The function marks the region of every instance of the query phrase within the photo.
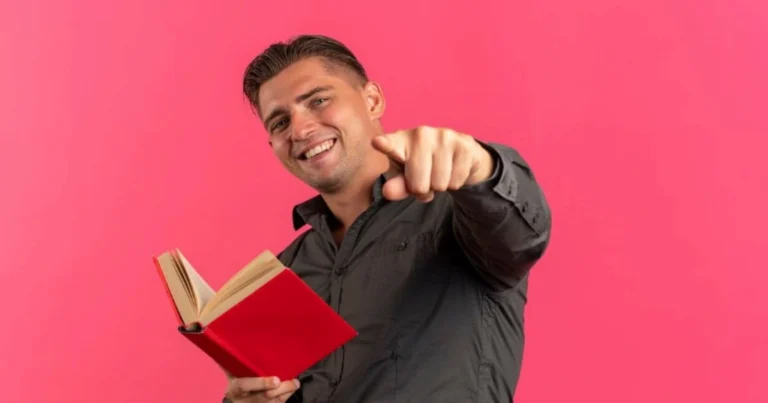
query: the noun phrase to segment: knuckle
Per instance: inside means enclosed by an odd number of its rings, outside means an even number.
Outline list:
[[[414,193],[420,195],[426,194],[429,190],[427,185],[423,183],[417,183],[412,185],[411,190]]]
[[[424,139],[426,130],[425,131],[424,127],[419,127],[413,132],[412,136],[415,141],[420,141]]]
[[[475,139],[471,136],[466,134],[462,134],[461,136],[460,134],[460,139],[463,145],[465,145],[468,149],[476,143]]]
[[[423,125],[416,128],[414,132],[414,137],[418,140],[422,140],[426,139],[435,135],[437,131],[434,127],[428,126]]]
[[[438,136],[438,140],[441,145],[448,146],[455,146],[459,142],[460,142],[462,138],[460,134],[451,129],[444,129],[439,131]]]
[[[460,189],[461,185],[459,180],[454,180],[450,182],[448,186],[448,189],[452,190],[456,190]]]

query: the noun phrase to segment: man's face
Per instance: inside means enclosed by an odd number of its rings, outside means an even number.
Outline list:
[[[259,106],[265,127],[270,136],[270,143],[276,155],[291,173],[321,193],[334,193],[340,191],[363,166],[366,159],[376,152],[371,145],[371,139],[379,133],[378,119],[383,112],[384,101],[378,86],[372,83],[360,85],[354,76],[341,68],[329,70],[321,59],[311,58],[294,63],[279,74],[262,85],[259,97]]]

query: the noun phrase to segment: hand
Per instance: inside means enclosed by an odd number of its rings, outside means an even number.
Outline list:
[[[383,196],[391,200],[400,200],[412,195],[424,202],[432,201],[434,193],[449,190],[456,190],[464,186],[479,183],[489,178],[494,171],[494,162],[490,153],[486,150],[471,136],[448,129],[441,129],[421,126],[415,129],[399,131],[374,137],[372,144],[376,149],[385,154],[394,162],[389,172],[390,176],[383,188]]]
[[[277,377],[259,377],[257,378],[241,378],[231,379],[230,383],[225,396],[233,403],[275,403],[287,401],[291,396],[295,392],[299,389],[300,384],[297,379],[281,382]]]

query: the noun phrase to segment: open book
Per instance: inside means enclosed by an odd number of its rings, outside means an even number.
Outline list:
[[[270,251],[264,251],[238,272],[217,291],[212,289],[177,248],[154,257],[154,261],[172,303],[180,332],[233,377],[262,376],[277,376],[281,379],[293,379],[357,335],[356,331],[291,270],[287,268]]]

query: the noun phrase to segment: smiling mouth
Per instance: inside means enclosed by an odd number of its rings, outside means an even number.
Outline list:
[[[325,152],[332,148],[336,144],[336,139],[330,139],[308,150],[301,155],[299,159],[304,160],[308,160]]]

